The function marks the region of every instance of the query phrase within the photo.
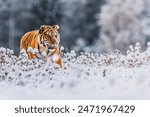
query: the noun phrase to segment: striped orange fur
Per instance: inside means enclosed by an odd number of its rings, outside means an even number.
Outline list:
[[[25,49],[27,51],[28,57],[29,59],[38,58],[42,58],[42,57],[41,53],[44,52],[48,53],[47,54],[47,58],[55,54],[56,56],[57,54],[58,58],[57,60],[52,60],[52,62],[54,62],[58,64],[62,67],[62,59],[60,53],[59,47],[60,35],[58,32],[59,26],[57,25],[52,26],[48,25],[44,25],[42,26],[41,26],[39,30],[36,30],[28,32],[21,38],[20,45],[20,50]],[[39,52],[38,55],[32,52],[28,52],[29,47],[32,47],[34,49],[38,49]]]

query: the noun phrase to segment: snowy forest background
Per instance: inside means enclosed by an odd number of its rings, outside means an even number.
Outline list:
[[[150,40],[150,4],[149,0],[103,0],[0,0],[0,46],[9,48],[14,50],[17,55],[19,52],[19,43],[21,38],[26,32],[31,30],[38,29],[40,25],[47,24],[53,25],[54,24],[59,24],[60,26],[61,39],[61,43],[67,51],[73,49],[77,51],[83,51],[81,50],[99,52],[97,53],[114,51],[115,49],[119,49],[120,51],[125,53],[131,43],[133,46],[136,42],[140,42],[143,50],[148,40]]]
[[[0,99],[150,99],[150,76],[149,72],[150,68],[150,0],[0,0],[0,93]],[[50,61],[56,56],[51,56],[46,63],[37,58],[29,60],[25,51],[20,57],[19,55],[19,43],[22,36],[27,32],[38,28],[44,24],[52,25],[56,24],[60,25],[61,41],[61,52],[63,63],[63,67],[61,68],[56,64],[54,64]]]

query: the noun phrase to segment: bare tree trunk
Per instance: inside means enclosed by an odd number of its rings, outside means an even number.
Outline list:
[[[10,12],[9,17],[9,43],[8,41],[9,45],[9,48],[14,50],[15,48],[14,43],[15,45],[14,40],[15,26],[14,17],[13,13],[13,9],[11,8],[13,8],[13,4],[12,3],[9,9],[9,14]]]

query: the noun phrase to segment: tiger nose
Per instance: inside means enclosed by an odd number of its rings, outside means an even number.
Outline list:
[[[56,45],[54,44],[50,46],[49,45],[48,49],[55,49],[56,47]]]
[[[53,47],[52,46],[48,46],[48,49],[52,49]]]

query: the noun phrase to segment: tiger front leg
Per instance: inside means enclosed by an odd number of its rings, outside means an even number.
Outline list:
[[[62,58],[60,56],[59,59],[55,62],[58,64],[59,64],[62,69]]]
[[[36,58],[36,54],[35,56],[32,52],[29,52],[28,55],[28,57],[30,60]]]
[[[62,66],[62,59],[60,55],[61,54],[55,53],[52,57],[52,62],[58,64],[62,69],[63,64]]]

